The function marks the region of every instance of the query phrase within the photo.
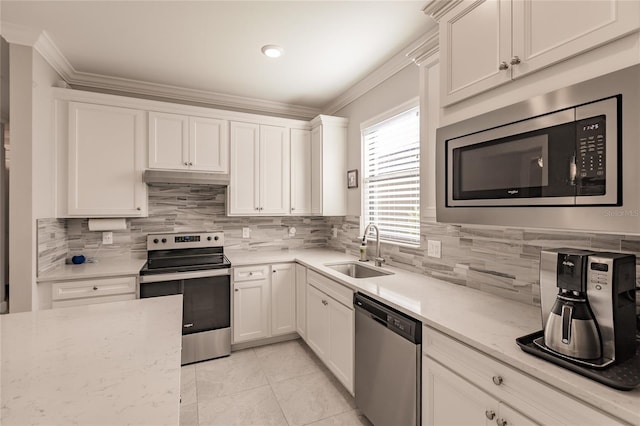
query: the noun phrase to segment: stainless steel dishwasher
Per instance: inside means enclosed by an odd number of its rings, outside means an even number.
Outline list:
[[[355,317],[355,398],[357,408],[376,426],[388,426],[421,425],[421,359],[422,323],[361,293],[356,293],[354,297]]]

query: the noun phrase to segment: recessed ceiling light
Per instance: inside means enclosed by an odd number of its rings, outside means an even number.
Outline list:
[[[261,50],[264,55],[271,58],[276,58],[280,57],[283,53],[283,49],[281,46],[275,45],[264,45]]]

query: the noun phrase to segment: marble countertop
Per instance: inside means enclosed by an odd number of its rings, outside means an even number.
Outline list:
[[[395,308],[419,319],[425,324],[442,332],[497,359],[598,408],[632,424],[640,424],[640,389],[628,392],[615,390],[524,352],[516,345],[515,338],[537,331],[542,328],[539,308],[442,281],[386,265],[382,268],[395,274],[376,278],[354,279],[326,267],[325,263],[356,260],[353,256],[332,250],[315,249],[311,250],[259,252],[231,252],[226,254],[233,266],[296,261],[355,290],[371,295]]]
[[[182,296],[163,297],[12,314],[0,316],[2,339],[1,366],[1,404],[0,421],[3,426],[16,425],[114,425],[118,424],[155,425],[178,425],[179,421]]]
[[[126,257],[114,257],[112,258],[102,258],[93,263],[84,263],[79,265],[71,264],[65,264],[63,267],[40,274],[37,279],[37,282],[44,282],[96,278],[101,278],[117,276],[138,276],[140,269],[146,264],[146,259],[141,259]]]

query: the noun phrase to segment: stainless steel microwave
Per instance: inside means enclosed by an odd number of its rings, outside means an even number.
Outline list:
[[[490,206],[621,205],[621,194],[618,190],[620,176],[618,127],[621,96],[617,96],[557,111],[490,129],[446,140],[447,190],[447,206]]]
[[[436,216],[438,222],[634,233],[640,233],[640,131],[640,65],[632,67],[571,86],[437,129],[436,136]]]

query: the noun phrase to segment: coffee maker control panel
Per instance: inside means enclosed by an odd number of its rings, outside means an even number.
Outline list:
[[[609,283],[609,265],[606,263],[602,263],[592,262],[589,266],[590,271],[589,276],[589,282],[596,290],[600,290]]]

